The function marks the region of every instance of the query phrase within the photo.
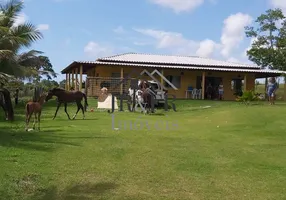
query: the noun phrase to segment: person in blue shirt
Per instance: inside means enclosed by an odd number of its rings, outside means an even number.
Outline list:
[[[276,89],[277,91],[278,86],[276,82],[276,79],[274,77],[270,77],[272,78],[269,78],[269,81],[267,87],[267,91],[268,99],[270,103],[270,105],[273,105],[274,103],[275,95]]]

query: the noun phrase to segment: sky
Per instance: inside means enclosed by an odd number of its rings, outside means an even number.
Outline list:
[[[34,44],[32,48],[42,51],[49,57],[58,77],[54,80],[59,81],[66,77],[59,72],[74,61],[93,61],[100,57],[108,56],[127,52],[158,54],[199,56],[240,63],[251,63],[245,54],[251,43],[251,39],[245,36],[245,26],[255,25],[256,18],[270,8],[281,8],[286,14],[286,0],[166,0],[24,0],[25,7],[22,14],[18,17],[17,23],[32,22],[42,31],[44,38]]]

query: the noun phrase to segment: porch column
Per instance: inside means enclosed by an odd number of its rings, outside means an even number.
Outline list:
[[[65,90],[68,90],[68,73],[66,73],[65,87]]]
[[[204,101],[205,93],[205,72],[203,72],[202,75],[202,98]]]
[[[82,89],[82,79],[83,67],[84,66],[80,65],[80,75],[79,88],[80,92]]]
[[[70,90],[71,86],[71,80],[70,82],[71,77],[71,73],[69,71],[68,76],[68,81],[67,79],[68,83],[68,92]]]
[[[121,82],[123,80],[124,76],[124,71],[122,67],[121,69]],[[123,81],[120,86],[120,93],[122,96],[123,92]]]
[[[164,80],[161,76],[161,84],[164,85]],[[161,73],[164,77],[164,70],[162,68]]]
[[[74,81],[74,68],[72,71],[72,83],[71,87],[74,87],[75,90]]]
[[[78,84],[77,86],[78,80],[78,68],[76,68],[75,71],[75,77],[76,75],[75,80],[75,89],[77,92],[78,88]]]
[[[244,78],[244,91],[247,91],[247,75],[245,73]]]

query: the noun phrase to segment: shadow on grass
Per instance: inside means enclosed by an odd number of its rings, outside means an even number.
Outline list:
[[[29,132],[16,130],[8,127],[1,127],[0,134],[0,146],[5,147],[9,147],[20,148],[29,150],[48,151],[52,151],[56,149],[56,148],[60,148],[62,145],[81,146],[78,144],[64,141],[64,138],[61,137],[57,135],[53,135],[49,132],[62,131],[59,129],[55,130],[41,131],[35,131]]]
[[[81,200],[102,199],[101,195],[107,194],[113,190],[118,187],[118,185],[114,183],[108,182],[102,182],[104,183],[90,184],[91,183],[86,184],[82,184],[72,185],[66,188],[62,191],[59,191],[56,186],[51,187],[46,190],[39,191],[35,196],[30,199],[39,200]]]

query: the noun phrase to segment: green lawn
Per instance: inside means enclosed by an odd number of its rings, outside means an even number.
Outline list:
[[[12,123],[0,121],[0,199],[23,200],[29,199],[42,200],[57,200],[62,199],[73,200],[102,199],[131,200],[150,199],[154,200],[193,199],[238,199],[270,199],[277,200],[286,198],[286,127],[285,123],[286,103],[280,102],[273,106],[262,103],[255,105],[247,106],[234,102],[202,101],[177,101],[178,112],[158,110],[156,115],[151,116],[126,112],[115,112],[115,120],[144,122],[148,121],[151,129],[133,130],[128,127],[117,130],[112,130],[112,116],[106,112],[95,111],[86,113],[86,120],[82,120],[81,111],[73,122],[68,120],[62,107],[59,111],[58,116],[53,122],[52,118],[56,108],[53,101],[45,104],[42,116],[41,132],[24,132],[24,105],[20,105],[16,112],[16,122]],[[156,130],[156,122],[169,122],[169,129]],[[68,110],[71,116],[75,113],[75,107],[69,106]],[[96,107],[95,100],[89,100],[89,108]],[[200,106],[212,106],[204,109]],[[170,128],[170,124],[177,125]]]

